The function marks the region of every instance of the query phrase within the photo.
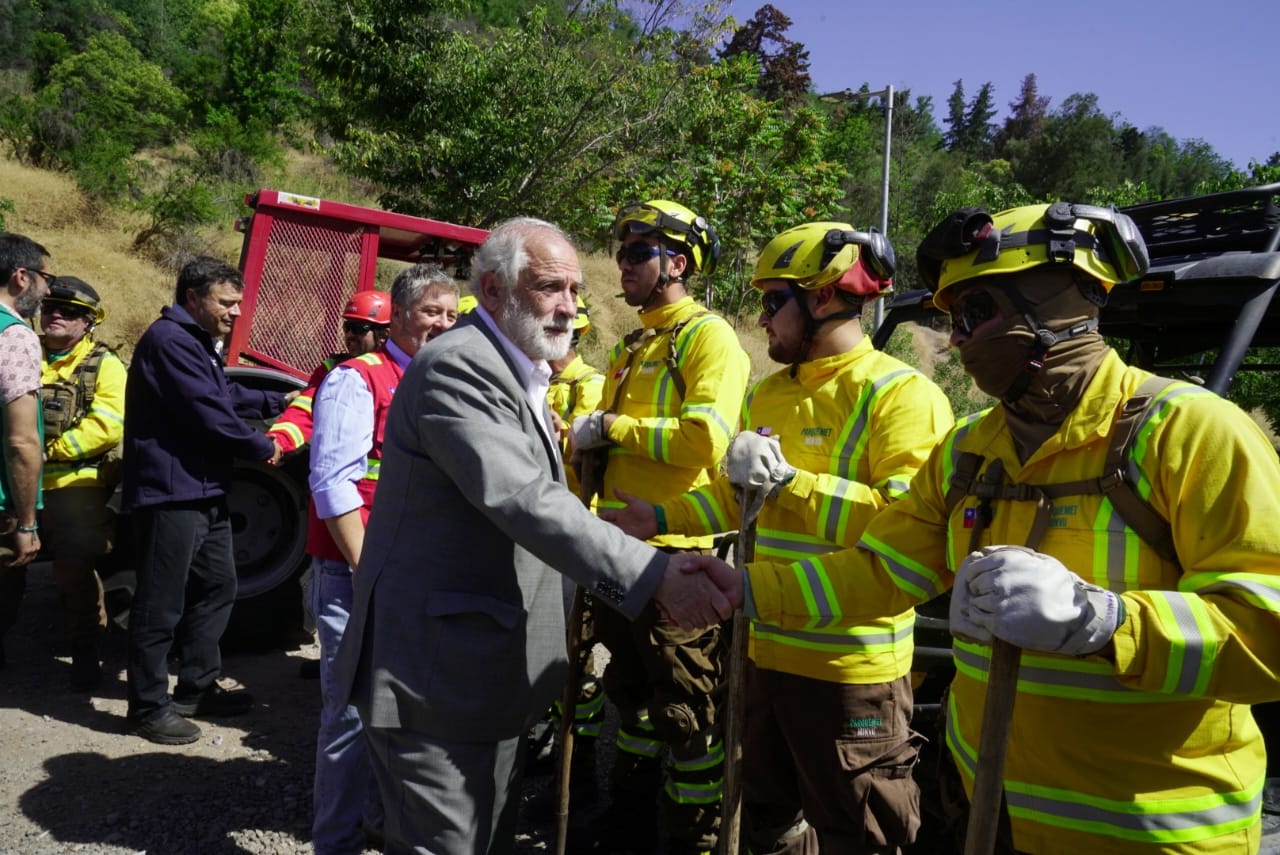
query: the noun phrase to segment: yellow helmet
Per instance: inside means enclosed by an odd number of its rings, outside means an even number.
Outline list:
[[[657,230],[670,241],[685,247],[695,269],[706,276],[714,271],[720,250],[719,238],[706,220],[685,206],[666,200],[651,200],[646,202],[628,204],[621,208],[613,224],[612,232],[614,239],[619,240],[627,233],[643,234]]]
[[[762,251],[757,261],[751,284],[758,289],[764,280],[781,279],[804,289],[813,290],[832,284],[838,289],[862,296],[876,295],[891,287],[895,264],[895,254],[886,236],[876,232],[859,232],[847,223],[822,221],[804,224],[788,229],[773,238]]]
[[[58,276],[41,303],[52,303],[73,306],[79,311],[87,313],[93,326],[99,324],[105,319],[105,309],[101,304],[100,296],[92,286],[77,277],[71,276]]]
[[[460,295],[458,306],[458,314],[461,315],[473,311],[478,304],[477,298],[471,294]]]
[[[1009,209],[992,215],[979,208],[964,208],[952,213],[928,234],[917,251],[918,268],[926,286],[934,293],[934,304],[945,310],[952,300],[951,286],[977,277],[1018,272],[1049,263],[1068,263],[1100,281],[1107,292],[1117,283],[1141,276],[1150,265],[1145,244],[1133,220],[1112,208],[1057,202]]]
[[[580,294],[577,298],[577,312],[572,323],[572,328],[577,336],[584,335],[590,326],[588,307]]]

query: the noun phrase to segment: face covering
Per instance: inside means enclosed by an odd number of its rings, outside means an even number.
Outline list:
[[[1002,316],[959,347],[961,361],[980,389],[1000,400],[1009,411],[1028,423],[1057,427],[1078,403],[1109,348],[1095,329],[1067,338],[1067,331],[1097,319],[1098,307],[1077,285],[1073,268],[1039,268],[1027,273],[993,277],[989,284]],[[1007,288],[1018,288],[1038,326],[1063,338],[1049,347],[1037,372],[1029,365],[1037,342],[1034,326],[1010,295]],[[1028,383],[1020,395],[1011,396],[1015,381],[1030,371]]]

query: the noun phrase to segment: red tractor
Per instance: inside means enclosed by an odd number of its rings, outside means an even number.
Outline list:
[[[287,391],[300,388],[322,359],[341,348],[341,310],[354,293],[375,288],[380,261],[399,267],[406,263],[435,262],[464,277],[471,253],[488,234],[485,230],[263,188],[245,197],[251,213],[235,224],[244,235],[240,264],[246,284],[241,314],[227,343],[224,358],[227,375],[252,388]],[[230,501],[239,585],[238,600],[225,640],[227,646],[258,648],[278,643],[302,626],[301,594],[297,581],[310,562],[305,553],[308,457],[305,450],[287,457],[279,467],[237,460]],[[133,587],[126,576],[108,583],[125,602]]]

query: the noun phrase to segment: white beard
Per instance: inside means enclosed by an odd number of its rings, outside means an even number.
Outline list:
[[[507,292],[503,303],[495,317],[495,322],[505,335],[532,360],[557,360],[565,357],[571,345],[571,332],[572,318],[539,318],[525,300],[513,289]],[[545,331],[550,326],[564,331],[563,335],[553,337]]]

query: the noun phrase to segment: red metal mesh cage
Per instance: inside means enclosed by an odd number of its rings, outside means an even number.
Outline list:
[[[366,228],[359,225],[317,221],[299,222],[277,217],[272,224],[247,350],[250,354],[259,354],[308,373],[326,356],[343,350],[340,310],[358,287],[362,236]]]

